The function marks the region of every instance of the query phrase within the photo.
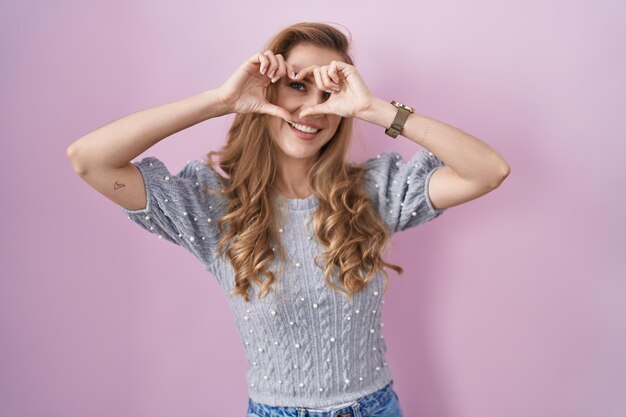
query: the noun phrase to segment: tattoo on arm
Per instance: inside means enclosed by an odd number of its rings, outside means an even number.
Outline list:
[[[114,184],[114,190],[117,190],[126,186],[126,185],[117,181]]]

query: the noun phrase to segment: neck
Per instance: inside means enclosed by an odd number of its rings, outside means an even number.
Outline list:
[[[309,159],[279,158],[279,163],[275,188],[279,195],[289,198],[305,198],[311,195],[311,191],[308,186],[308,174],[315,161],[313,158]]]

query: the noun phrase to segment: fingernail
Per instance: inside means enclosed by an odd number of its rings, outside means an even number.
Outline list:
[[[291,78],[294,79],[296,78],[296,76],[295,72],[292,72],[291,74]]]
[[[281,77],[277,77],[273,79],[272,78],[271,82],[274,83]]]
[[[273,78],[273,77],[275,73],[275,71],[272,71],[269,75],[268,73],[268,77]]]
[[[295,73],[294,74],[293,80],[294,79],[298,79],[296,78],[300,75]]]
[[[260,70],[261,74],[265,74],[266,69],[267,71],[267,66],[266,68],[263,68]]]

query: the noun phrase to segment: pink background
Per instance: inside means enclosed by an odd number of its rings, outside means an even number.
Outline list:
[[[227,302],[214,280],[191,254],[138,228],[112,203],[80,180],[66,158],[66,147],[84,134],[126,114],[218,87],[247,58],[281,27],[300,21],[338,22],[351,29],[355,63],[373,93],[382,98],[410,102],[420,113],[460,128],[495,147],[509,161],[513,172],[500,188],[481,198],[453,208],[432,222],[394,236],[390,260],[406,267],[405,275],[393,274],[383,311],[389,363],[406,417],[626,417],[626,315],[624,121],[626,102],[626,2],[559,1],[317,2],[177,2],[143,1],[60,2],[0,1],[1,92],[2,230],[0,297],[0,417],[157,417],[244,416],[247,404],[246,361]],[[228,116],[197,125],[161,142],[144,154],[160,157],[176,174],[188,159],[201,159],[208,150],[220,147],[232,118]],[[358,161],[388,149],[411,157],[420,148],[404,137],[392,142],[380,128],[359,122],[353,155]]]

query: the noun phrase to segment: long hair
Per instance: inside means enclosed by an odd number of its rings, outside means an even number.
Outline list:
[[[252,281],[260,286],[259,297],[263,297],[268,294],[276,276],[269,266],[279,257],[282,273],[287,256],[281,242],[276,218],[278,210],[274,203],[274,188],[277,172],[277,153],[269,123],[272,116],[264,114],[247,113],[236,115],[228,133],[227,143],[221,150],[208,152],[205,163],[215,169],[214,156],[219,167],[228,177],[219,193],[228,198],[228,209],[217,225],[222,237],[218,244],[218,251],[222,256],[225,248],[235,272],[235,287],[231,292],[231,296],[241,295],[245,301],[251,301],[248,292]],[[369,196],[362,183],[364,172],[363,164],[348,164],[345,160],[352,136],[353,118],[342,118],[334,135],[320,150],[319,156],[308,174],[308,184],[319,203],[313,217],[312,226],[317,239],[325,250],[315,258],[315,264],[323,269],[326,285],[349,297],[366,287],[378,271],[384,272],[386,290],[389,278],[385,267],[389,267],[402,274],[403,268],[382,260],[382,254],[389,242],[390,234],[385,225],[373,208]],[[327,24],[306,22],[292,25],[283,29],[269,41],[266,48],[287,59],[292,48],[302,42],[334,50],[343,57],[344,62],[354,65],[349,52],[349,41],[342,32]],[[274,85],[269,85],[266,94],[267,101],[273,103],[275,94]],[[334,282],[336,275],[339,285]]]

